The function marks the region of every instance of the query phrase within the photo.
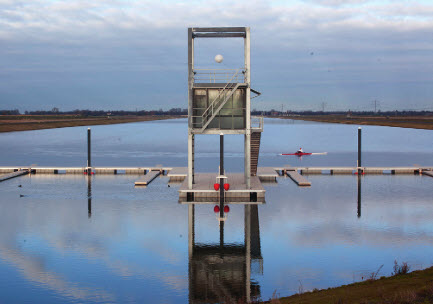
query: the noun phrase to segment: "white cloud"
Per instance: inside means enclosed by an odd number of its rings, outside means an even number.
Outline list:
[[[433,49],[433,41],[425,38],[433,35],[433,4],[427,1],[364,1],[360,0],[344,1],[340,0],[294,1],[289,2],[260,0],[252,1],[242,0],[234,2],[226,0],[216,1],[167,2],[153,1],[65,1],[34,0],[30,1],[0,1],[0,44],[5,46],[0,52],[0,60],[4,72],[35,71],[42,69],[52,71],[61,67],[62,71],[145,71],[182,73],[186,59],[186,28],[190,26],[250,26],[252,31],[253,59],[259,68],[277,70],[282,68],[297,72],[295,80],[310,81],[317,74],[309,75],[305,71],[315,72],[332,68],[331,63],[347,57],[346,64],[339,67],[340,72],[358,70],[359,74],[354,81],[364,78],[373,79],[360,69],[381,68],[383,72],[395,68],[390,62],[400,62],[409,68],[408,76],[418,70],[418,75],[424,75],[424,81],[431,81],[428,75],[433,74],[431,57],[428,53]],[[382,65],[365,63],[371,59],[385,58],[391,59],[382,61]],[[284,81],[291,79],[290,73],[285,80],[268,79],[284,88]],[[420,71],[418,64],[411,66],[414,56],[424,65]],[[315,57],[306,59],[304,55],[314,51]],[[350,81],[350,74],[340,78]],[[305,74],[305,79],[298,79],[301,72]],[[269,66],[269,61],[275,62],[275,66]],[[407,77],[401,72],[399,77]],[[262,54],[258,58],[253,54]]]

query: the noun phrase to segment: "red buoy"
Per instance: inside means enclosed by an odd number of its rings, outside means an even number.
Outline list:
[[[230,209],[228,205],[225,205],[224,208],[224,213],[229,213],[230,211]]]
[[[226,183],[224,184],[224,188],[227,192],[229,190],[230,186],[230,184]]]
[[[218,205],[215,205],[214,208],[214,212],[217,213],[221,210],[220,209]]]
[[[214,184],[214,188],[217,192],[219,190],[220,186],[220,184],[216,183]]]

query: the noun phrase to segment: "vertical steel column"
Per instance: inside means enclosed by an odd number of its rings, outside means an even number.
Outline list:
[[[92,129],[88,128],[87,133],[87,173],[90,174],[91,174],[91,130]]]
[[[224,242],[224,223],[225,223],[224,221],[220,221],[219,223],[220,233],[220,244],[221,254],[223,254]]]
[[[251,282],[250,284],[251,276],[251,205],[245,205],[245,211],[244,215],[245,227],[244,226],[245,232],[245,241],[244,239],[246,257],[245,255],[246,262],[246,302],[249,303],[251,299]]]
[[[250,28],[246,26],[245,31],[244,48],[245,70],[245,83],[247,84],[246,91],[246,122],[245,145],[245,181],[247,189],[251,189],[251,100],[250,100],[251,90],[250,86],[251,84],[251,73],[250,50]]]
[[[194,75],[193,71],[194,67],[194,41],[193,37],[192,28],[188,28],[188,188],[192,189],[194,182],[194,134],[192,134],[193,122],[193,95]]]
[[[358,129],[358,160],[357,164],[358,168],[358,174],[362,172],[362,169],[359,168],[362,166],[361,161],[361,132],[362,130],[360,126]]]
[[[195,143],[195,135],[190,133],[188,136],[188,188],[191,189],[192,189],[194,182],[194,159],[195,153],[194,149]]]
[[[224,135],[222,134],[220,134],[220,170],[219,174],[220,176],[224,175]],[[220,178],[220,218],[223,218],[224,214],[224,179],[222,178]]]
[[[192,278],[194,274],[193,275],[192,266],[192,261],[194,249],[195,235],[195,205],[193,204],[189,204],[188,207],[188,254],[189,252],[188,259],[189,257],[188,262],[189,294],[189,303],[192,303],[192,290],[191,292],[192,284]]]
[[[194,243],[195,237],[195,205],[193,204],[189,204],[188,207],[188,235],[189,255],[189,259],[191,259],[193,254]]]

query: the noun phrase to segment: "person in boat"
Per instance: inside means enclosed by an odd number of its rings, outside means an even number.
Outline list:
[[[301,146],[298,151],[296,153],[300,154],[303,153],[303,150]]]

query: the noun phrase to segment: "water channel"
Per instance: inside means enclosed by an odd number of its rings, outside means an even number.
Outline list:
[[[363,280],[382,265],[379,276],[391,274],[394,261],[407,262],[414,270],[433,266],[433,178],[416,175],[383,175],[349,176],[309,175],[313,187],[299,188],[287,177],[278,177],[278,184],[266,184],[266,205],[232,205],[224,225],[223,238],[212,205],[193,205],[194,217],[188,216],[192,208],[178,203],[178,184],[168,184],[168,177],[158,177],[148,188],[133,188],[137,175],[96,175],[89,178],[81,175],[36,175],[12,179],[0,184],[0,285],[0,302],[87,303],[187,303],[214,303],[235,299],[269,299],[275,291],[282,297],[304,290],[326,288]],[[272,119],[266,119],[258,166],[356,166],[357,126]],[[92,127],[93,166],[187,166],[186,119]],[[86,166],[86,127],[69,128],[0,134],[0,166],[22,165],[57,166]],[[426,130],[365,126],[363,130],[363,162],[365,166],[433,166],[433,132]],[[218,171],[218,136],[200,136],[197,141],[197,171]],[[225,159],[227,171],[242,172],[243,142],[241,136],[226,136],[226,152]],[[278,156],[301,147],[307,151],[329,153],[324,155],[299,158]]]

